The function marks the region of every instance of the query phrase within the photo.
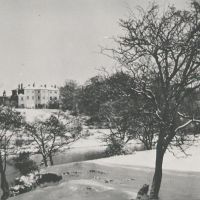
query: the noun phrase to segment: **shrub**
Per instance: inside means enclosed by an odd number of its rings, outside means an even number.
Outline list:
[[[24,143],[25,141],[22,139],[16,139],[15,144],[17,147],[21,147]]]
[[[106,155],[108,156],[119,155],[126,154],[125,150],[124,149],[124,143],[120,140],[113,136],[111,136],[106,140],[108,147],[107,145],[106,151]]]
[[[35,173],[29,173],[28,175],[24,175],[20,177],[16,178],[15,179],[14,185],[11,187],[10,188],[10,197],[16,196],[23,193],[29,192],[36,188],[39,185],[52,182],[54,183],[59,182],[62,178],[62,176],[52,173],[40,174],[37,172],[33,172]]]
[[[18,157],[14,158],[14,166],[19,170],[22,175],[26,175],[32,172],[33,171],[39,170],[38,169],[38,167],[34,161],[30,159],[30,153],[28,152],[23,152],[21,153],[20,153]]]
[[[11,197],[14,196],[24,193],[28,192],[32,190],[37,187],[37,173],[35,174],[36,173],[31,173],[25,176],[24,175],[20,177],[16,178],[15,179],[14,186],[10,187],[10,195]]]
[[[37,181],[38,184],[42,184],[52,182],[56,183],[54,182],[59,182],[62,178],[62,176],[52,173],[48,173],[44,174],[41,174],[39,179]]]

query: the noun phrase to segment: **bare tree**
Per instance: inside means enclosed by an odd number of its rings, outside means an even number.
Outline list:
[[[107,151],[106,151],[108,155],[119,155],[125,153],[124,150],[125,145],[132,139],[135,138],[135,132],[133,128],[133,117],[130,113],[131,105],[132,105],[129,100],[128,102],[127,99],[121,98],[120,100],[116,101],[110,101],[102,105],[101,106],[99,114],[100,114],[101,118],[107,125],[110,130],[110,134],[105,134],[104,141],[108,144]]]
[[[1,188],[3,192],[3,194],[1,198],[3,200],[7,199],[9,196],[9,185],[6,176],[6,170],[7,160],[8,156],[11,151],[10,148],[13,143],[12,144],[15,135],[16,137],[16,134],[20,129],[22,125],[23,120],[21,115],[17,112],[7,107],[1,106],[0,109],[0,164],[1,184]]]
[[[186,112],[182,112],[181,107],[182,104],[189,94],[188,90],[193,91],[200,86],[199,77],[200,79],[200,4],[194,1],[191,5],[191,9],[187,11],[185,10],[181,11],[172,6],[162,13],[160,11],[158,5],[153,5],[146,11],[140,8],[137,16],[132,15],[128,20],[120,20],[120,24],[125,33],[124,35],[116,39],[118,47],[114,49],[106,49],[111,51],[113,57],[118,60],[122,67],[132,73],[136,83],[136,87],[131,88],[139,95],[141,95],[149,101],[152,105],[152,110],[149,114],[153,115],[157,121],[159,130],[157,139],[155,171],[151,187],[150,195],[150,199],[156,199],[158,198],[162,177],[162,166],[164,154],[174,139],[181,140],[180,133],[187,127],[192,124],[200,122]]]
[[[53,165],[53,155],[57,152],[65,145],[67,145],[75,141],[79,138],[81,131],[81,125],[79,121],[76,117],[68,117],[64,114],[60,112],[56,115],[52,115],[47,119],[43,121],[44,120],[37,120],[31,124],[27,124],[26,127],[26,131],[33,139],[36,144],[38,151],[42,156],[44,164],[47,168],[48,164],[48,160],[49,160],[51,165]]]
[[[157,123],[155,119],[154,119],[152,115],[148,115],[146,114],[149,109],[149,105],[144,106],[142,103],[142,98],[138,98],[133,96],[131,98],[126,96],[119,99],[115,101],[110,101],[102,105],[100,110],[100,114],[105,122],[106,121],[111,133],[111,134],[105,136],[105,141],[109,144],[108,149],[111,154],[119,154],[124,153],[123,149],[128,142],[133,139],[138,139],[144,145],[145,149],[149,150],[153,148],[154,144],[154,140],[157,133]],[[141,110],[141,106],[143,106],[142,108]]]
[[[158,125],[154,117],[151,115],[146,114],[142,112],[143,113],[138,114],[138,116],[136,116],[135,123],[136,138],[142,142],[143,143],[146,150],[150,150],[154,148],[156,143],[155,141],[158,134]]]

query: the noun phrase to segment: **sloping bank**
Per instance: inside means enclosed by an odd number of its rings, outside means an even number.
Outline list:
[[[155,151],[147,151],[143,152],[138,152],[132,155],[118,156],[90,161],[59,165],[47,168],[45,172],[52,172],[63,175],[62,181],[56,185],[52,185],[47,187],[39,188],[31,192],[11,198],[13,200],[38,200],[36,199],[49,200],[94,200],[129,200],[134,199],[139,188],[145,183],[150,184],[152,179],[155,156]],[[192,156],[185,157],[177,151],[176,154],[179,157],[174,157],[171,153],[167,153],[165,157],[163,180],[160,195],[162,200],[195,200],[200,199],[200,194],[199,190],[200,186],[200,172],[199,163],[200,147],[196,146],[189,149],[188,152],[192,154]]]

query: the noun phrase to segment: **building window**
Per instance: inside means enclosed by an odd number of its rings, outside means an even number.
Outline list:
[[[38,100],[40,100],[40,96],[38,96]]]
[[[57,94],[57,91],[55,91],[55,94]]]
[[[54,97],[55,100],[57,100],[57,97]]]
[[[21,97],[22,102],[23,101],[23,97]]]
[[[32,100],[34,100],[34,96],[32,96]]]
[[[29,98],[29,96],[27,96],[27,101]]]
[[[52,97],[50,97],[50,100],[52,100]]]

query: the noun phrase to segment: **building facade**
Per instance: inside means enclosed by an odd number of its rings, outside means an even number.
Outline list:
[[[24,87],[23,84],[20,84],[17,89],[13,90],[12,91],[12,98],[17,98],[17,107],[20,108],[48,108],[50,103],[54,102],[55,103],[56,101],[58,106],[59,102],[59,90],[57,86],[55,85],[48,86],[46,85],[47,84],[38,86],[34,84],[30,85],[30,84]]]

